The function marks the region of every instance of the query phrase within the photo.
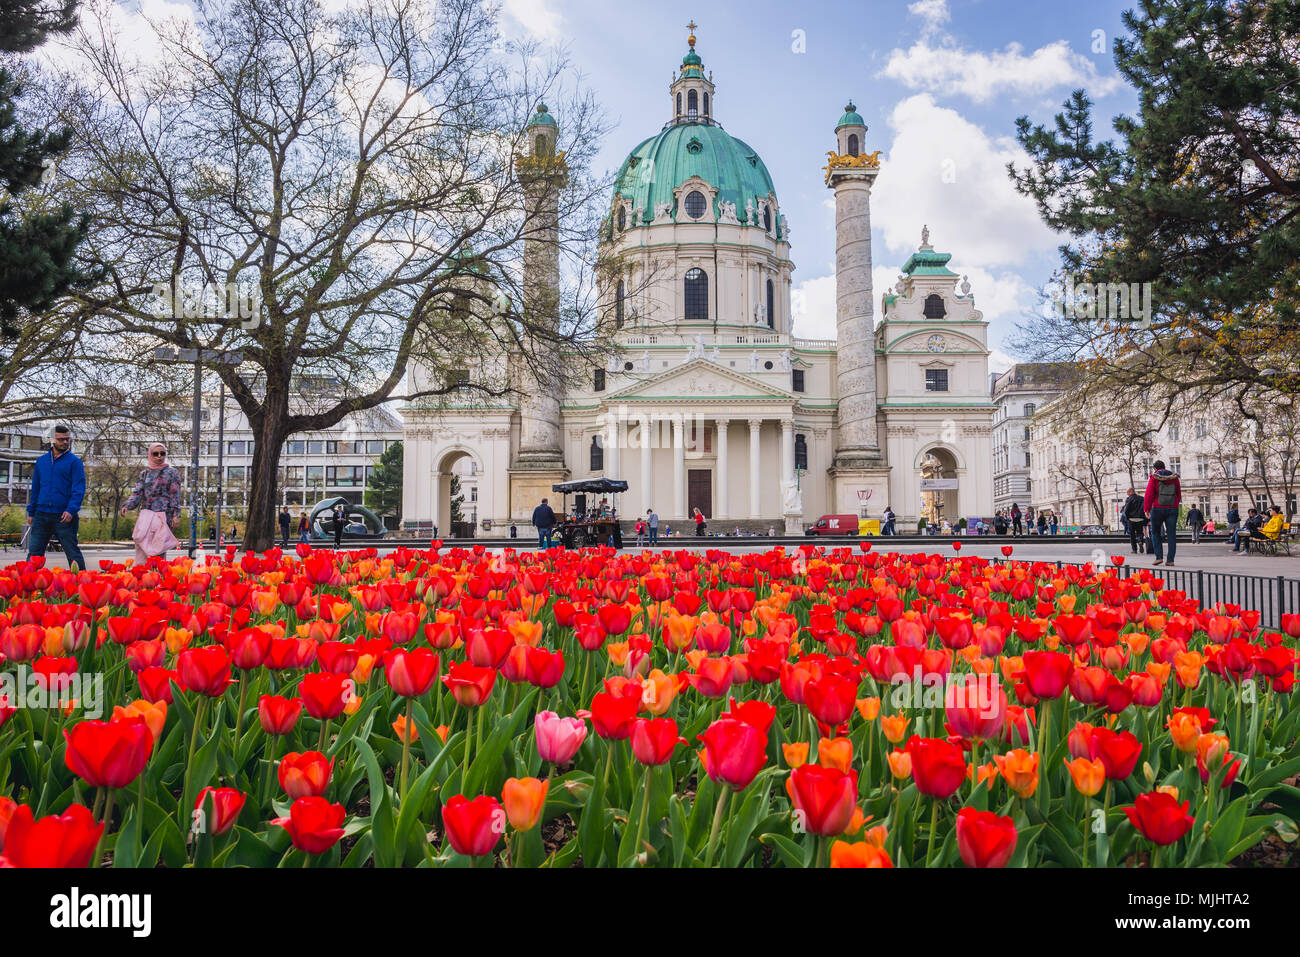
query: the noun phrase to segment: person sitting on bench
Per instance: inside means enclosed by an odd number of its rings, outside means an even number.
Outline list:
[[[1283,524],[1283,517],[1281,508],[1274,504],[1270,509],[1270,516],[1262,525],[1251,529],[1249,537],[1242,539],[1243,552],[1247,554],[1250,550],[1250,543],[1252,539],[1261,541],[1265,540],[1275,542],[1280,538]]]

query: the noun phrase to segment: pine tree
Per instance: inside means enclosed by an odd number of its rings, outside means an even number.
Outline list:
[[[1138,92],[1139,115],[1115,118],[1115,140],[1095,139],[1091,101],[1083,90],[1076,91],[1050,127],[1032,125],[1026,116],[1017,120],[1018,138],[1032,160],[1028,169],[1007,168],[1019,191],[1035,199],[1044,222],[1072,238],[1062,249],[1062,269],[1077,283],[1150,283],[1152,315],[1143,321],[1062,320],[1055,316],[1022,328],[1022,348],[1039,359],[1091,361],[1089,378],[1149,404],[1158,396],[1167,413],[1176,397],[1240,396],[1253,392],[1300,394],[1300,6],[1292,0],[1145,0],[1122,16],[1129,34],[1114,42],[1115,66]]]
[[[398,441],[391,444],[381,456],[376,466],[372,468],[367,485],[364,504],[379,516],[400,516],[402,505],[403,475],[403,443]]]
[[[13,74],[0,67],[0,340],[16,339],[20,312],[42,310],[66,291],[87,285],[99,275],[98,271],[84,272],[73,262],[76,249],[88,230],[89,216],[78,216],[69,204],[45,212],[21,208],[14,202],[24,191],[40,183],[46,171],[69,146],[72,131],[66,128],[50,133],[23,129],[18,123],[16,105],[24,90]],[[0,4],[0,53],[27,53],[44,43],[50,32],[67,33],[75,26],[76,0],[60,0],[55,6],[45,0],[3,0]]]

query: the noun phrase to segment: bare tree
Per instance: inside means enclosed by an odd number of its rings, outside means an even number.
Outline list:
[[[255,433],[245,545],[265,549],[274,535],[278,461],[287,435],[332,426],[347,415],[396,399],[435,397],[466,390],[499,397],[515,387],[507,374],[459,380],[465,357],[496,353],[600,355],[603,336],[595,242],[604,187],[586,171],[607,125],[589,95],[573,89],[565,56],[501,43],[492,11],[474,0],[372,0],[332,13],[317,0],[197,0],[194,29],[179,21],[155,24],[162,61],[137,65],[119,49],[104,10],[77,38],[89,72],[58,79],[78,90],[65,115],[79,135],[63,172],[93,222],[88,244],[113,269],[110,280],[71,304],[88,329],[142,360],[158,345],[242,352],[243,365],[216,368]],[[532,212],[517,162],[528,153],[525,126],[542,97],[558,108],[561,150],[552,157],[559,230]],[[528,296],[523,285],[523,240],[542,236],[556,245],[564,281],[557,297]],[[339,391],[312,409],[292,401],[299,376],[336,379]],[[413,358],[432,371],[419,388],[401,388]],[[261,300],[255,315],[234,315],[232,297]],[[158,309],[157,286],[185,307]],[[478,309],[456,308],[467,297]],[[213,307],[213,290],[227,297]]]

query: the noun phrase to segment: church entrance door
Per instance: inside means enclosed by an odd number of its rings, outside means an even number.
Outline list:
[[[712,503],[712,471],[708,469],[689,469],[688,474],[688,492],[687,503],[689,515],[693,515],[697,507],[706,518],[711,518],[713,514]]]

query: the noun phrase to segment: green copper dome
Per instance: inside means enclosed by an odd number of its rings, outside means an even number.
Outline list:
[[[847,125],[853,125],[866,126],[865,122],[859,113],[857,113],[854,105],[851,101],[845,106],[845,111],[837,123],[837,129]]]
[[[528,124],[529,128],[537,126],[548,126],[553,128],[557,126],[555,119],[549,113],[545,104],[542,103],[537,106],[536,111],[531,118]]]
[[[622,164],[615,185],[615,192],[642,209],[642,224],[652,221],[657,203],[674,204],[673,190],[692,176],[697,176],[718,190],[717,199],[735,204],[737,217],[744,221],[746,201],[757,207],[757,199],[775,198],[773,182],[765,165],[754,149],[714,124],[687,123],[671,125],[638,145]],[[675,211],[677,221],[690,221],[683,211]]]

